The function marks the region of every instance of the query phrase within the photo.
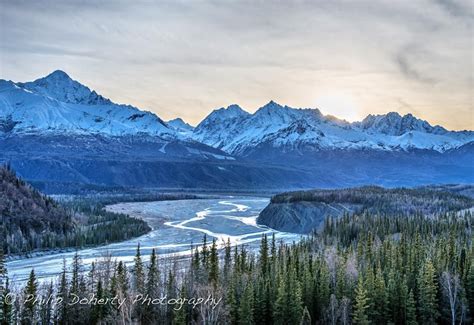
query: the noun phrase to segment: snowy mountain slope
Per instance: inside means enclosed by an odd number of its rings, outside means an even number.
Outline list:
[[[180,134],[184,136],[189,137],[192,133],[194,129],[194,127],[189,124],[185,122],[180,118],[177,118],[166,122],[167,126],[176,131]]]
[[[222,148],[226,145],[231,142],[233,138],[239,134],[238,126],[242,124],[251,114],[243,110],[240,106],[233,104],[226,108],[222,108],[212,111],[194,130],[192,136],[195,140],[209,145],[216,148]]]
[[[389,113],[385,115],[369,116],[361,122],[352,123],[329,116],[325,116],[317,109],[297,109],[280,105],[272,101],[251,114],[247,113],[236,105],[225,109],[215,110],[195,128],[193,135],[194,139],[232,154],[246,156],[262,147],[270,147],[283,152],[296,151],[303,152],[309,150],[353,149],[398,150],[427,149],[440,152],[459,147],[474,140],[474,132],[470,131],[455,132],[446,130],[439,126],[432,126],[427,122],[416,118],[412,115],[408,114],[402,117],[397,113]]]
[[[416,118],[411,113],[401,117],[397,112],[391,112],[383,115],[368,115],[363,121],[354,123],[362,129],[374,133],[380,133],[390,135],[399,136],[409,131],[419,131],[427,133],[444,135],[449,132],[441,126],[432,126],[426,121]]]
[[[11,81],[0,80],[0,131],[17,134],[32,133],[46,133],[91,134],[102,134],[112,136],[146,134],[166,138],[177,138],[177,133],[166,125],[161,119],[151,112],[142,111],[132,106],[116,104],[70,78],[67,74],[61,71],[56,71],[45,77],[28,83],[15,83]]]

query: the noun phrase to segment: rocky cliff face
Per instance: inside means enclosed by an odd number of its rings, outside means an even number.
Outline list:
[[[312,230],[317,229],[321,226],[326,218],[331,217],[338,217],[346,213],[351,215],[356,212],[362,209],[362,205],[336,203],[332,204],[328,204],[320,202],[307,202],[303,201],[292,203],[272,203],[265,208],[260,214],[258,218],[258,223],[281,231],[306,234],[311,232]]]

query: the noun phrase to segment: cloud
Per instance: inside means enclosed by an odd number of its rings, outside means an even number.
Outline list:
[[[417,53],[414,47],[409,46],[404,48],[397,53],[395,58],[395,62],[398,67],[400,71],[406,78],[414,80],[420,82],[429,84],[433,84],[438,81],[433,78],[424,74],[418,70],[416,66],[416,62],[412,59],[413,55]]]
[[[432,0],[447,12],[452,15],[458,17],[472,18],[473,16],[473,6],[472,2],[468,0],[465,4],[463,1],[449,0]]]
[[[472,80],[472,30],[466,19],[459,19],[470,3],[451,0],[389,1],[269,1],[161,1],[86,1],[26,0],[12,1],[0,0],[0,78],[24,81],[37,78],[59,68],[113,100],[152,110],[165,119],[181,116],[195,124],[212,109],[236,102],[253,110],[271,98],[295,106],[315,106],[315,99],[329,93],[354,94],[361,113],[380,113],[401,105],[394,98],[402,98],[426,117],[434,117],[437,123],[453,121],[451,115],[443,113],[444,108],[455,102],[462,116],[472,105],[468,95]],[[451,127],[458,127],[460,122],[454,121]]]

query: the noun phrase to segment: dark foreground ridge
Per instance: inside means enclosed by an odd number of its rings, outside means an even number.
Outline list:
[[[70,202],[65,206],[44,195],[16,176],[13,170],[8,167],[0,167],[0,247],[8,254],[21,254],[39,250],[89,246],[124,240],[144,234],[150,230],[148,226],[144,221],[121,214],[112,213],[104,210],[99,203],[91,204],[85,204],[81,202]]]

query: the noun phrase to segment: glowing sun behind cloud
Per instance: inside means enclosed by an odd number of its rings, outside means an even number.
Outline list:
[[[358,108],[352,96],[343,94],[332,93],[328,93],[328,94],[320,96],[316,99],[315,103],[317,108],[320,109],[323,114],[329,114],[341,119],[344,119],[351,122],[356,121],[361,119]]]

